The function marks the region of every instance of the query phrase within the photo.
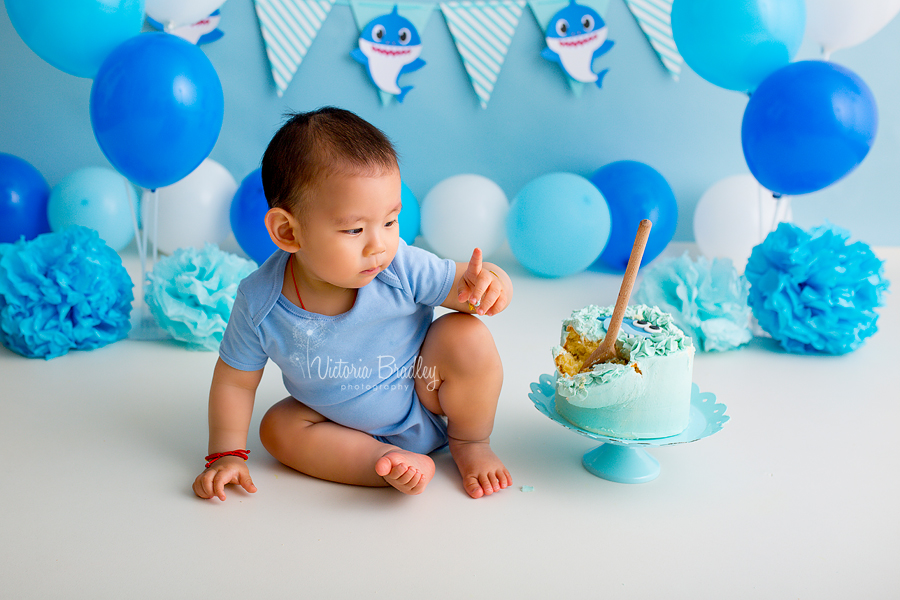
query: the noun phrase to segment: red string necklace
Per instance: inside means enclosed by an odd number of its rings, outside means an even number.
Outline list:
[[[295,291],[299,302],[302,309],[306,310],[301,297],[299,291],[294,273],[294,264],[293,255],[291,255],[290,259],[290,270]]]

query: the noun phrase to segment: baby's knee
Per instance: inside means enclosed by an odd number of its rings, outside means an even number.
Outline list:
[[[277,456],[280,448],[296,436],[298,430],[310,425],[315,419],[303,413],[307,411],[314,415],[318,415],[294,399],[289,397],[273,405],[261,419],[259,430],[260,440],[265,448],[272,454]]]
[[[499,355],[492,334],[486,325],[476,317],[462,313],[449,313],[436,320],[429,331],[429,335],[435,334],[431,341],[441,344],[443,354],[453,364],[463,368],[476,370],[489,369],[502,369]]]
[[[281,412],[278,407],[280,403],[274,405],[265,413],[260,422],[259,430],[260,440],[266,449],[273,454],[278,445],[278,441],[281,437],[280,425],[283,423],[277,416]]]

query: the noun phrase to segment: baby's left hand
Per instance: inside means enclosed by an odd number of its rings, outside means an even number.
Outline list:
[[[505,272],[493,265],[488,264],[492,268],[484,268],[482,261],[482,251],[476,247],[458,285],[458,300],[462,303],[468,303],[470,311],[482,315],[492,316],[497,314],[506,308],[511,298],[512,290],[512,284]]]

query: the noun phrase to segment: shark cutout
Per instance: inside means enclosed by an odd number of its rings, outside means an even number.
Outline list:
[[[162,23],[153,19],[148,16],[147,21],[150,26],[160,31],[164,31],[182,38],[196,45],[201,45],[213,42],[223,37],[224,34],[218,27],[220,19],[220,10],[217,9],[207,17],[193,24],[181,26],[169,29]]]
[[[594,60],[609,51],[615,43],[607,39],[608,29],[602,17],[593,9],[571,0],[567,6],[557,12],[550,20],[545,37],[547,47],[541,53],[542,57],[560,64],[569,77],[576,81],[584,83],[595,83],[599,89],[602,85],[602,81],[608,69],[598,72],[593,71]]]
[[[359,47],[351,52],[351,56],[357,61],[367,67],[368,73],[372,81],[382,92],[395,96],[400,103],[413,86],[399,86],[399,78],[402,74],[418,70],[427,64],[419,56],[422,50],[421,40],[415,26],[407,19],[399,15],[396,4],[391,13],[379,16],[369,22],[360,35],[358,43]]]

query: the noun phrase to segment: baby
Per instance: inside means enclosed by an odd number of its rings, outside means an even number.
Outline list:
[[[269,358],[280,368],[290,396],[270,407],[260,423],[260,441],[283,464],[316,478],[364,486],[392,486],[406,494],[421,494],[436,472],[429,453],[448,444],[467,493],[475,499],[511,486],[511,476],[488,445],[503,377],[501,361],[489,330],[473,314],[493,316],[510,304],[513,288],[509,276],[496,265],[482,262],[481,250],[475,249],[468,264],[442,259],[400,240],[401,180],[395,150],[381,131],[349,111],[328,107],[292,116],[271,140],[262,160],[262,178],[269,207],[264,223],[279,250],[240,284],[212,380],[209,402],[209,463],[192,485],[197,496],[225,500],[224,485],[237,484],[249,492],[256,492],[246,464],[246,443],[256,391]],[[437,304],[455,310],[435,320],[432,315]]]

